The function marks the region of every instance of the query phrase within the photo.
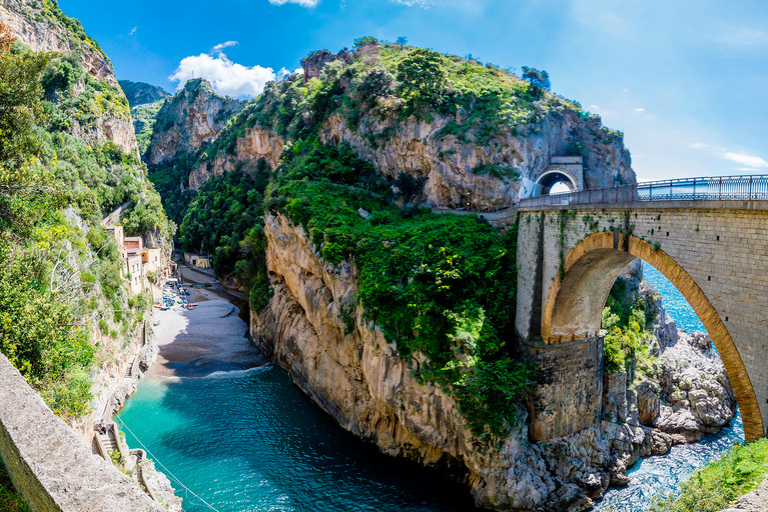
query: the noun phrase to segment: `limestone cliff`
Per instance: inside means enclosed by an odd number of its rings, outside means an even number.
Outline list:
[[[324,261],[303,231],[281,215],[266,217],[267,263],[274,293],[266,310],[251,314],[251,335],[263,353],[288,372],[294,382],[344,428],[374,443],[383,453],[410,458],[424,464],[451,468],[467,484],[479,506],[500,510],[586,510],[612,485],[626,485],[626,472],[640,457],[666,453],[673,444],[689,441],[730,421],[735,407],[724,370],[713,358],[711,347],[700,347],[701,336],[673,342],[667,336],[677,336],[677,329],[662,321],[657,325],[664,348],[656,373],[662,378],[662,386],[648,381],[636,382],[624,372],[606,375],[603,419],[599,424],[545,443],[529,443],[524,411],[519,412],[519,423],[507,437],[490,443],[474,436],[459,413],[454,398],[438,387],[415,380],[412,362],[400,358],[377,327],[363,318],[363,307],[356,303],[358,273],[354,263],[342,262],[338,267]],[[711,383],[709,393],[694,383],[676,402],[671,396],[680,394],[678,382]],[[344,319],[351,309],[355,328],[351,329]],[[680,363],[693,369],[678,373]],[[673,416],[687,421],[674,422]],[[667,407],[678,416],[665,412]]]
[[[246,163],[254,164],[263,158],[273,170],[277,165],[285,143],[280,137],[269,131],[256,127],[245,128],[244,135],[235,139],[236,143],[233,153],[220,152],[211,160],[204,153],[200,160],[190,173],[189,180],[189,185],[192,190],[197,190],[209,179],[216,175],[220,175],[233,170]]]
[[[118,80],[120,86],[125,94],[131,108],[141,105],[152,103],[171,96],[171,94],[167,92],[160,87],[150,84],[142,82],[135,82],[128,80]]]
[[[426,180],[422,194],[416,199],[427,205],[488,211],[504,209],[537,192],[537,180],[546,172],[558,168],[556,157],[576,157],[575,186],[588,189],[636,183],[629,153],[624,146],[622,134],[602,126],[600,117],[583,111],[578,104],[549,93],[532,94],[527,83],[507,72],[450,56],[441,56],[448,79],[443,98],[421,113],[395,79],[401,59],[407,58],[411,49],[390,45],[367,45],[351,53],[334,54],[322,49],[303,60],[304,77],[291,77],[277,84],[268,84],[266,91],[232,122],[232,128],[220,133],[227,141],[215,140],[193,170],[195,187],[213,175],[235,168],[235,162],[278,159],[283,143],[313,135],[330,145],[349,144],[360,158],[370,161],[381,175],[393,180],[401,173]],[[259,138],[258,146],[242,140]],[[476,91],[492,83],[494,88]],[[264,147],[274,151],[265,155]]]
[[[148,165],[154,165],[175,159],[186,153],[194,154],[207,142],[214,138],[224,127],[229,119],[243,108],[244,103],[238,100],[217,95],[210,84],[203,79],[194,79],[187,82],[183,88],[171,99],[165,102],[157,114],[155,126],[151,141],[145,160]]]
[[[111,62],[97,43],[86,34],[78,20],[67,17],[59,8],[56,0],[3,0],[0,4],[0,20],[10,26],[13,35],[29,46],[34,51],[54,51],[62,53],[74,53],[78,56],[85,70],[97,80],[106,80],[112,87],[117,85]]]
[[[80,112],[69,119],[69,130],[72,135],[85,141],[90,145],[110,141],[122,147],[126,153],[136,153],[137,147],[127,101],[115,78],[111,62],[96,42],[87,35],[79,21],[65,16],[54,0],[4,0],[0,5],[0,19],[11,27],[12,35],[35,51],[53,51],[80,62],[84,70],[98,85],[95,92],[89,89],[87,80],[78,87],[70,88],[66,97],[55,95],[47,99],[57,105],[67,101],[78,104]],[[83,93],[88,93],[81,99]]]
[[[415,177],[427,177],[422,199],[428,206],[465,207],[468,202],[473,210],[494,211],[514,205],[521,199],[532,195],[537,178],[550,167],[551,157],[565,155],[569,142],[578,141],[584,147],[584,179],[586,188],[598,188],[636,182],[629,155],[620,138],[605,130],[596,116],[583,118],[573,111],[562,108],[559,113],[548,115],[540,126],[504,132],[484,144],[463,142],[453,135],[442,135],[444,128],[451,122],[461,122],[463,112],[458,112],[455,118],[436,116],[431,123],[412,119],[402,122],[395,118],[383,120],[371,119],[361,122],[365,129],[353,131],[341,116],[332,116],[322,128],[321,136],[324,141],[336,145],[347,141],[361,157],[372,162],[380,173],[393,180],[401,171]],[[520,174],[519,180],[509,179],[494,173],[478,173],[485,166],[513,168]],[[388,137],[375,137],[388,131],[393,134]]]

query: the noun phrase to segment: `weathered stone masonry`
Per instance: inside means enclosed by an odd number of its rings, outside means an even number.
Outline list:
[[[523,338],[530,339],[537,335],[528,326],[541,322],[541,343],[555,344],[596,335],[600,329],[601,311],[610,288],[623,267],[637,257],[649,262],[671,280],[691,304],[715,343],[722,357],[741,408],[747,439],[765,436],[764,425],[768,424],[768,216],[768,204],[756,201],[681,201],[596,205],[521,208],[519,212],[517,325]],[[541,318],[535,318],[536,264],[541,261]],[[541,259],[539,253],[539,234],[543,236]],[[542,234],[540,224],[542,214],[544,218]]]
[[[151,499],[125,475],[101,458],[92,456],[91,448],[51,411],[4,355],[0,354],[0,453],[0,457],[15,487],[34,512],[161,512],[166,509]]]

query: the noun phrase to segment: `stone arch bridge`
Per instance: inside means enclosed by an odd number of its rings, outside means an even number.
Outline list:
[[[602,360],[601,314],[609,291],[623,268],[635,258],[641,258],[663,273],[683,294],[704,324],[724,362],[743,417],[745,436],[750,440],[765,436],[768,423],[768,177],[699,178],[642,184],[637,186],[537,197],[521,201],[518,213],[518,297],[516,317],[523,352],[538,362],[546,380],[535,397],[531,413],[531,439],[544,440],[574,432],[601,420]]]

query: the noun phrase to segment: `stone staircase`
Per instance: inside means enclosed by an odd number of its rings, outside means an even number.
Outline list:
[[[100,445],[110,452],[116,451],[120,451],[119,442],[116,434],[110,424],[107,429],[107,433],[103,434],[100,432],[96,432],[96,436],[98,441]]]

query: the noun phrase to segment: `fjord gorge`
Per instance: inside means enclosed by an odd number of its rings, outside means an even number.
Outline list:
[[[322,49],[303,58],[301,70],[266,83],[262,94],[249,100],[221,96],[205,78],[190,79],[173,95],[153,85],[116,79],[109,59],[77,21],[65,16],[54,0],[7,0],[1,8],[0,86],[4,87],[0,196],[0,349],[16,370],[0,368],[17,387],[17,371],[58,417],[44,417],[75,432],[78,452],[99,454],[99,465],[82,471],[103,473],[138,492],[132,509],[297,510],[589,510],[613,489],[631,483],[627,473],[640,459],[732,429],[738,405],[724,365],[707,334],[679,331],[657,291],[642,278],[653,269],[631,262],[614,284],[605,304],[593,374],[599,415],[586,426],[541,440],[529,433],[538,398],[552,378],[530,354],[543,344],[541,337],[525,340],[518,325],[519,256],[532,242],[518,238],[521,223],[545,223],[544,218],[517,211],[521,200],[548,193],[557,182],[573,191],[628,186],[638,183],[622,136],[576,102],[551,92],[547,73],[526,67],[522,78],[491,64],[364,36],[337,53]],[[8,476],[0,485],[16,489],[33,510],[46,510],[34,496],[41,493],[63,510],[85,510],[83,503],[66,508],[35,460],[35,448],[50,441],[0,433],[0,452]],[[592,232],[618,232],[619,220],[594,214]],[[561,262],[570,209],[559,216]],[[0,422],[9,433],[14,410],[4,404]],[[552,418],[550,428],[563,431],[562,420]],[[562,395],[550,402],[568,408]]]

